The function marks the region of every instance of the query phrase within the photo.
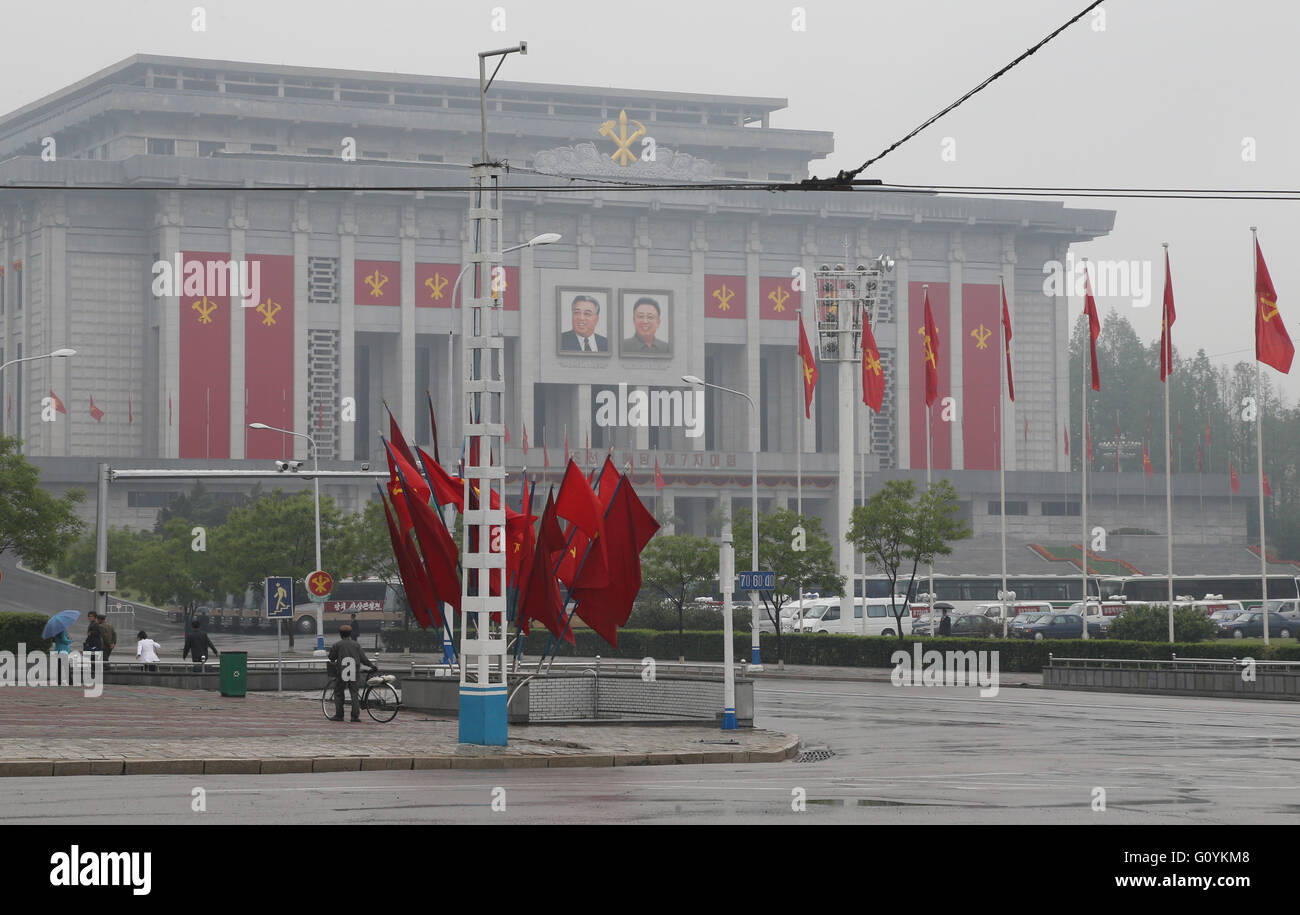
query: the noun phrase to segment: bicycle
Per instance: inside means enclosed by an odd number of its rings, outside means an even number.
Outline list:
[[[393,720],[400,707],[400,696],[394,684],[399,680],[395,675],[378,675],[378,668],[371,668],[372,675],[367,677],[364,684],[359,684],[359,704],[374,721],[384,723]],[[321,695],[322,711],[327,719],[333,720],[336,708],[334,698],[336,678],[330,677]],[[348,691],[344,689],[344,702],[346,706],[349,702]]]

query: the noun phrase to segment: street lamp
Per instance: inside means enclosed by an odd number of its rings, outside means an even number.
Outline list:
[[[259,422],[249,423],[249,429],[274,431],[307,439],[311,449],[315,474],[313,478],[314,488],[315,538],[315,569],[322,570],[321,544],[319,471],[317,447],[313,438],[308,434],[271,426]],[[323,634],[323,605],[317,601],[316,612],[317,646],[314,654],[321,655],[325,654]]]
[[[681,379],[689,385],[715,389],[742,397],[748,402],[752,412],[754,425],[751,429],[750,439],[752,444],[751,451],[752,535],[751,547],[752,567],[755,572],[759,569],[758,548],[758,502],[757,485],[758,437],[753,433],[758,427],[757,406],[747,393],[707,382],[697,376],[684,374]],[[752,614],[751,669],[761,670],[759,634],[760,614],[758,592],[752,589],[751,594]],[[733,586],[727,582],[726,587]]]
[[[450,306],[451,310],[447,346],[448,408],[445,425],[448,430],[448,454],[455,453],[452,438],[454,434],[451,423],[455,402],[455,393],[453,343],[458,292],[463,276],[475,265],[471,263],[465,265],[459,273],[454,283]],[[562,239],[562,235],[558,233],[542,233],[524,243],[507,248],[501,252],[504,255],[525,248],[556,243]]]

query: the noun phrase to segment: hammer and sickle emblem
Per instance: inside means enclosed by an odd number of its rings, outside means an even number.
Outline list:
[[[806,359],[803,364],[803,371],[806,383],[812,384],[814,371],[813,367]]]
[[[269,299],[257,306],[256,311],[263,315],[262,324],[266,326],[274,326],[276,322],[275,317],[282,308],[279,303],[275,303]]]
[[[719,289],[713,292],[713,297],[718,300],[718,306],[720,311],[728,311],[730,308],[730,303],[735,294],[734,290],[731,290],[723,283]]]
[[[918,333],[923,336],[926,355],[926,360],[930,365],[937,366],[931,340],[924,326],[918,329]]]
[[[987,349],[987,341],[992,332],[981,323],[977,329],[971,331],[970,336],[976,339],[977,349],[982,350]]]
[[[1267,322],[1278,315],[1278,311],[1275,300],[1271,300],[1261,296],[1260,299],[1263,321]]]
[[[448,283],[448,279],[440,273],[436,273],[433,277],[428,278],[424,281],[424,285],[430,290],[430,296],[433,301],[440,301],[443,297],[443,293]]]
[[[785,311],[785,302],[789,299],[790,295],[784,288],[779,287],[768,294],[769,300],[773,302],[775,312],[781,313]]]
[[[874,374],[878,375],[882,374],[882,370],[881,363],[876,353],[870,352],[866,354],[866,364],[868,369]]]
[[[619,132],[615,132],[615,120],[610,120],[603,123],[598,132],[602,135],[614,140],[618,147],[610,156],[618,165],[627,166],[638,160],[638,156],[630,151],[629,146],[646,133],[646,128],[642,123],[634,119],[629,119],[624,109],[619,115],[617,122]],[[629,120],[638,128],[630,136],[627,131]]]
[[[381,297],[383,288],[389,280],[387,276],[380,273],[377,268],[369,275],[363,279],[371,289],[371,296],[376,298]]]
[[[199,313],[199,324],[208,324],[212,323],[211,314],[218,309],[217,303],[212,301],[205,296],[200,299],[192,303],[192,309]]]

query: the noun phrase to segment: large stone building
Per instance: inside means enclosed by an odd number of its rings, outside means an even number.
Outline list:
[[[802,449],[803,505],[835,531],[839,436],[854,435],[868,494],[890,475],[917,475],[926,462],[919,326],[926,287],[938,324],[940,393],[953,398],[949,422],[933,411],[933,467],[956,482],[977,533],[996,530],[999,281],[1004,279],[1015,330],[1016,401],[1003,417],[1016,538],[1078,542],[1078,485],[1061,445],[1069,405],[1066,304],[1043,291],[1043,264],[1110,230],[1115,214],[1045,202],[888,193],[772,192],[727,188],[725,182],[800,180],[833,149],[832,133],[772,127],[782,99],[497,82],[488,101],[489,151],[509,164],[504,227],[507,246],[553,231],[562,241],[509,253],[502,289],[510,466],[540,466],[544,445],[556,478],[565,450],[595,462],[611,447],[620,464],[630,461],[647,502],[656,461],[666,482],[658,507],[700,533],[719,507],[749,504],[749,448],[759,447],[762,504],[795,506],[796,449]],[[477,80],[142,56],[132,57],[0,118],[0,359],[13,359],[71,345],[77,356],[11,366],[0,380],[4,432],[20,436],[53,487],[89,484],[96,459],[118,466],[225,467],[306,454],[303,440],[247,428],[252,421],[312,434],[328,467],[381,463],[386,401],[416,442],[432,441],[425,390],[437,406],[444,460],[459,453],[459,416],[447,380],[454,282],[473,245],[467,234],[468,165],[480,156]],[[883,411],[868,422],[858,390],[838,390],[836,373],[824,364],[810,420],[803,421],[795,318],[812,299],[792,282],[826,264],[865,264],[880,253],[894,257],[875,328],[888,385]],[[759,405],[757,425],[739,399],[709,392],[700,426],[605,426],[598,407],[621,382],[633,390],[681,390],[686,373],[747,393]],[[244,308],[229,288],[185,287],[186,271],[226,260],[256,266],[260,286]],[[178,484],[115,484],[112,522],[146,524]],[[646,297],[654,303],[658,344],[638,345],[634,312]],[[604,349],[578,351],[573,313],[585,307]],[[1139,504],[1115,499],[1115,526],[1151,527]],[[373,495],[373,487],[340,483],[325,490],[353,508]],[[1241,500],[1233,513],[1216,512],[1215,538],[1240,528]],[[839,398],[856,401],[854,429],[840,427]]]

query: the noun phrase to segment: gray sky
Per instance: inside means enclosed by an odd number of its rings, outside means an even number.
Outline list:
[[[888,5],[847,0],[662,0],[615,3],[585,0],[458,0],[454,2],[298,0],[58,0],[6,8],[5,32],[15,37],[0,60],[0,110],[9,111],[136,52],[469,77],[476,75],[476,52],[528,40],[530,55],[507,60],[501,79],[789,98],[772,126],[834,131],[837,153],[814,169],[820,175],[856,166],[983,79],[1087,4],[1085,0],[913,0]],[[866,173],[899,183],[1095,187],[1299,188],[1300,123],[1295,116],[1294,39],[1300,32],[1300,7],[1278,0],[1243,0],[1231,5],[1205,0],[1115,0],[1105,3],[1104,31],[1089,17]],[[1098,297],[1101,310],[1121,309],[1147,341],[1160,333],[1161,241],[1169,241],[1178,311],[1174,344],[1189,354],[1203,346],[1215,362],[1252,358],[1253,308],[1249,225],[1256,225],[1292,339],[1300,344],[1300,262],[1289,255],[1300,246],[1300,203],[1072,199],[1069,204],[1118,210],[1113,235],[1076,250],[1094,259],[1151,260],[1155,289],[1145,310],[1119,298]],[[1284,386],[1290,400],[1300,396],[1300,362]],[[193,32],[191,9],[205,8],[207,31]],[[941,144],[947,136],[956,142],[956,161],[942,161]],[[792,30],[792,8],[805,9],[807,31]],[[1243,162],[1242,142],[1255,140],[1257,161]],[[504,10],[506,31],[492,30],[495,8]]]

